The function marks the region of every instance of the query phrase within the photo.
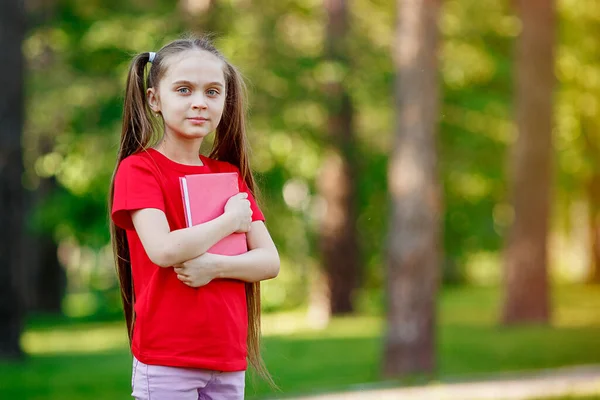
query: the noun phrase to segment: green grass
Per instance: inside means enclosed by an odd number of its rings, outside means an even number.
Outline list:
[[[362,316],[335,318],[326,330],[313,330],[306,324],[302,313],[290,313],[264,316],[264,353],[267,364],[285,394],[338,390],[352,388],[359,384],[393,385],[403,383],[424,383],[430,380],[480,379],[498,372],[548,368],[580,364],[600,363],[600,287],[573,287],[560,287],[555,292],[555,312],[551,326],[504,328],[496,324],[500,299],[498,290],[483,288],[446,289],[440,297],[439,315],[438,370],[434,376],[394,382],[382,382],[380,376],[383,322],[378,316]],[[131,359],[128,353],[122,322],[76,323],[62,320],[53,324],[47,320],[31,321],[22,342],[31,356],[22,363],[0,363],[0,399],[115,399],[128,398],[130,387]],[[247,398],[281,397],[260,382],[247,387]]]

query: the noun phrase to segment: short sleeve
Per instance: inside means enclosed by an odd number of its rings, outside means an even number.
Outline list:
[[[238,173],[238,178],[239,188],[240,192],[246,192],[248,195],[248,199],[250,202],[252,213],[253,211],[252,217],[252,221],[266,221],[263,213],[260,209],[252,193],[249,189],[245,181],[242,179],[241,174],[238,168],[234,167],[236,172]]]
[[[130,211],[147,208],[155,208],[165,212],[165,203],[161,187],[153,171],[145,160],[139,157],[131,156],[122,161],[119,166],[115,176],[113,202],[111,213],[112,221],[118,226],[124,229],[133,229]]]

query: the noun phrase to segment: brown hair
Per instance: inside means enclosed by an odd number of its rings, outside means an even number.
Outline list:
[[[154,136],[158,129],[158,119],[153,117],[146,98],[146,88],[156,87],[168,68],[166,62],[169,57],[190,50],[200,50],[210,52],[221,60],[224,65],[223,71],[226,85],[226,98],[222,118],[217,127],[212,149],[209,157],[230,163],[239,168],[241,175],[251,192],[255,193],[255,182],[249,166],[245,119],[246,110],[245,106],[246,88],[241,75],[214,46],[208,37],[177,39],[158,50],[145,79],[145,70],[150,58],[150,52],[142,53],[135,56],[132,61],[127,79],[124,106],[122,131],[116,166],[111,182],[108,203],[108,211],[112,210],[115,174],[121,161],[128,156],[145,150],[156,140]],[[129,339],[131,343],[135,317],[134,310],[134,293],[129,252],[125,231],[114,224],[111,218],[109,218],[112,241]],[[248,335],[247,339],[249,363],[261,377],[274,387],[276,387],[262,359],[260,352],[260,282],[246,283],[246,294],[248,314]]]

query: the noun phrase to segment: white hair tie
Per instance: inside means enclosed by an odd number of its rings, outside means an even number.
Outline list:
[[[149,52],[149,61],[151,64],[154,60],[156,56],[156,53],[154,52]]]

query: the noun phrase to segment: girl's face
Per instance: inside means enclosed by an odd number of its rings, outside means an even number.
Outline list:
[[[160,112],[164,121],[165,135],[175,138],[184,139],[202,139],[217,128],[222,116],[226,97],[223,67],[223,62],[211,53],[199,50],[190,50],[174,56],[167,60],[166,71],[159,83],[157,88],[149,88],[147,93],[150,106],[154,112]]]

